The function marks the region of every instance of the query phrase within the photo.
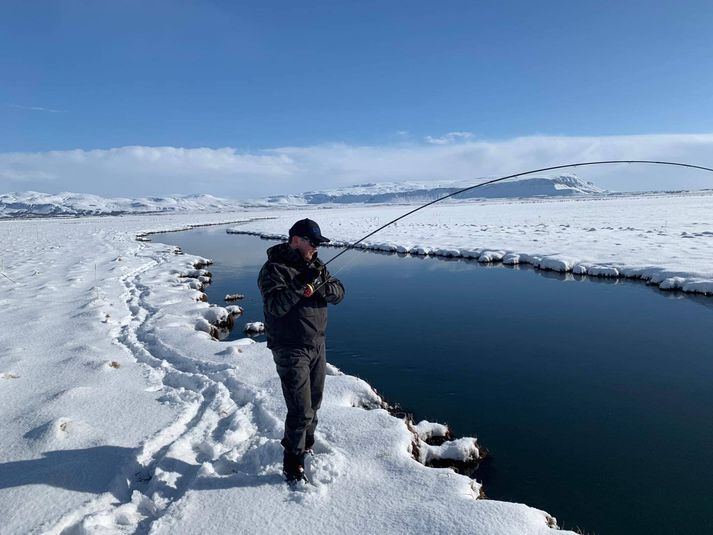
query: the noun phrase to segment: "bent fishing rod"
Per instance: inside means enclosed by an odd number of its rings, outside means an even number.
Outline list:
[[[592,161],[571,163],[547,167],[521,172],[500,177],[467,187],[443,196],[417,207],[379,227],[356,241],[344,247],[343,250],[324,263],[325,267],[348,251],[355,248],[358,244],[382,230],[399,221],[419,211],[444,200],[475,189],[507,180],[536,173],[561,169],[598,165],[621,164],[643,164],[673,166],[713,172],[713,168],[686,163],[654,160],[604,160],[600,161]],[[315,291],[328,282],[331,278],[331,276],[321,283],[313,287]]]

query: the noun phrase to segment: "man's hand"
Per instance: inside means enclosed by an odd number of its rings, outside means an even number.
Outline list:
[[[307,267],[298,273],[295,277],[297,281],[304,285],[312,284],[321,274],[321,269],[315,267],[311,267]]]
[[[314,289],[317,280],[320,276],[323,269],[312,266],[309,266],[299,272],[295,278],[300,284],[305,285],[305,288],[303,292],[303,297],[311,297],[314,293]]]

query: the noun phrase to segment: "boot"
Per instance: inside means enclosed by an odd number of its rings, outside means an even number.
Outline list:
[[[299,481],[305,479],[304,470],[304,455],[298,456],[285,450],[283,460],[283,475],[288,482]]]
[[[308,435],[306,436],[305,445],[305,453],[311,456],[313,456],[314,455],[313,448],[315,441],[314,435]]]

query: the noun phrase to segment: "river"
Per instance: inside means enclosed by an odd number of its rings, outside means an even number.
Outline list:
[[[366,379],[389,401],[399,403],[417,417],[449,424],[458,436],[476,436],[492,453],[476,475],[489,498],[526,503],[552,513],[562,527],[604,534],[713,532],[713,387],[713,298],[664,292],[637,281],[578,278],[522,267],[484,266],[471,261],[398,256],[351,251],[330,266],[348,289],[344,303],[330,309],[327,359],[347,373]],[[185,252],[212,258],[213,284],[206,290],[210,302],[224,305],[225,294],[242,293],[245,312],[230,339],[243,337],[240,324],[262,320],[262,306],[255,279],[271,243],[256,237],[226,234],[225,227],[207,227],[153,237],[157,241],[180,246]],[[337,250],[323,248],[319,255],[328,260]]]

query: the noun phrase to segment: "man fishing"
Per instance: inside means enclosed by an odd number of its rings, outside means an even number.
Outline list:
[[[258,284],[263,297],[267,345],[272,350],[287,406],[287,414],[283,439],[284,455],[283,473],[289,482],[304,480],[304,456],[314,443],[314,433],[317,423],[317,412],[320,407],[325,377],[325,331],[327,319],[327,303],[338,304],[344,297],[343,284],[328,274],[326,266],[374,234],[412,214],[441,201],[481,187],[526,175],[571,167],[617,164],[646,164],[676,166],[713,172],[713,168],[684,163],[648,160],[608,160],[571,163],[541,168],[491,179],[448,194],[417,207],[386,223],[349,245],[325,263],[316,258],[318,245],[331,241],[323,236],[317,223],[309,219],[298,220],[289,231],[289,242],[272,247],[267,252],[269,258],[260,271]]]
[[[316,257],[318,245],[331,241],[323,236],[317,222],[303,218],[289,229],[289,241],[269,248],[267,252],[268,259],[259,272],[258,285],[263,298],[267,346],[271,349],[280,379],[287,408],[284,436],[281,442],[284,448],[283,475],[289,483],[304,480],[304,456],[313,447],[315,429],[318,423],[317,412],[321,404],[326,371],[325,334],[327,319],[327,303],[338,304],[344,297],[344,287],[340,281],[331,277],[322,261]]]

